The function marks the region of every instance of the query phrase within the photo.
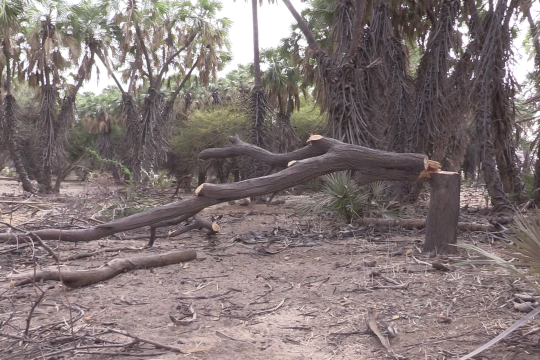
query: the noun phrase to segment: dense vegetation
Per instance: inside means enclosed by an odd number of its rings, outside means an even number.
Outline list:
[[[445,169],[465,172],[467,176],[481,175],[496,211],[510,211],[513,202],[532,196],[540,201],[540,166],[535,134],[536,108],[540,96],[533,96],[538,86],[537,69],[531,69],[527,82],[519,85],[512,74],[513,46],[525,46],[537,61],[540,57],[536,21],[531,13],[531,2],[456,0],[410,2],[353,0],[310,0],[302,14],[297,14],[288,0],[284,1],[299,21],[277,49],[259,49],[256,40],[254,61],[218,79],[218,73],[230,59],[228,32],[230,20],[218,17],[222,5],[218,0],[179,1],[83,1],[75,4],[54,0],[26,1],[12,0],[3,1],[0,16],[3,40],[0,67],[2,86],[2,137],[0,159],[11,159],[26,191],[36,191],[30,180],[36,180],[39,192],[59,191],[63,176],[85,157],[112,172],[118,181],[145,182],[164,169],[178,177],[198,172],[197,152],[205,148],[227,144],[227,136],[236,132],[243,138],[275,152],[285,152],[300,147],[310,132],[320,132],[347,142],[398,152],[420,152],[442,163]],[[241,161],[214,161],[211,165],[222,182],[257,175],[244,170]],[[102,63],[115,83],[101,94],[79,93],[83,82],[99,77],[97,62]],[[411,183],[392,190],[412,200],[418,192]],[[517,43],[518,35],[527,33],[525,44]],[[254,22],[260,3],[253,0]],[[53,173],[58,180],[52,184]]]

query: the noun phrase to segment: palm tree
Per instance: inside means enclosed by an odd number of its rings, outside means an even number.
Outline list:
[[[59,144],[65,144],[67,141],[67,131],[71,128],[74,118],[74,107],[77,94],[81,87],[84,81],[90,80],[92,69],[95,63],[95,55],[103,48],[109,46],[110,41],[108,25],[108,7],[106,3],[93,4],[91,0],[85,0],[80,3],[72,7],[66,25],[67,29],[65,39],[67,45],[77,52],[81,53],[81,57],[73,60],[79,64],[77,72],[74,76],[75,84],[67,86],[60,110],[57,117],[58,127],[60,131],[57,135]],[[61,159],[59,159],[57,175],[57,180],[52,192],[59,192],[61,182],[63,181]],[[75,50],[78,46],[82,47],[82,53],[79,49]]]
[[[276,133],[274,134],[275,142],[277,146],[276,151],[283,153],[291,151],[299,145],[299,139],[290,121],[291,115],[295,109],[300,110],[300,87],[299,89],[300,77],[297,67],[292,65],[290,60],[276,49],[268,49],[263,51],[262,61],[267,64],[267,69],[263,72],[262,79],[262,84],[268,95],[269,100],[273,107],[277,110]]]
[[[58,98],[59,92],[63,84],[62,71],[67,70],[69,64],[63,55],[61,50],[63,46],[67,47],[70,58],[78,59],[80,54],[80,47],[72,34],[68,34],[68,17],[70,9],[68,4],[60,0],[35,0],[27,12],[27,24],[25,31],[28,45],[26,54],[28,65],[25,71],[30,85],[38,88],[41,95],[40,107],[41,125],[41,144],[43,153],[41,178],[38,178],[40,192],[52,193],[52,185],[51,181],[52,169],[56,156],[62,156],[65,143],[66,124],[58,122],[57,116]]]
[[[5,95],[2,102],[2,108],[0,116],[0,123],[2,130],[2,136],[1,141],[8,144],[10,156],[15,165],[16,171],[23,186],[24,191],[34,192],[34,188],[29,180],[28,175],[22,161],[19,149],[18,135],[16,119],[17,111],[16,101],[12,94],[12,73],[11,64],[16,50],[14,47],[13,34],[19,27],[21,16],[24,10],[23,2],[18,0],[3,0],[1,4],[0,13],[0,28],[2,32],[2,68],[0,72],[6,71]]]
[[[136,118],[138,122],[128,122],[126,136],[132,146],[129,162],[132,168],[135,182],[139,183],[141,170],[145,168],[149,171],[165,159],[169,134],[170,118],[174,103],[180,91],[196,70],[200,83],[205,84],[216,75],[216,70],[223,65],[225,59],[222,49],[228,48],[227,33],[230,23],[227,19],[214,19],[221,6],[218,1],[200,1],[194,4],[187,2],[140,2],[130,1],[126,10],[118,10],[113,20],[122,25],[123,40],[118,56],[119,64],[132,59],[127,71],[129,82],[128,91],[123,91],[125,114],[127,118]],[[130,91],[146,91],[139,111],[134,105],[135,102]],[[162,86],[176,82],[177,86],[168,99],[164,99]],[[120,82],[116,84],[121,88]]]

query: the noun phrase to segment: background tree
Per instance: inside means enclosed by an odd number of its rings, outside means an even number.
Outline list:
[[[2,50],[0,66],[0,79],[5,70],[5,82],[2,87],[5,92],[2,99],[2,108],[0,114],[0,129],[2,133],[0,140],[3,144],[8,144],[9,153],[23,187],[24,191],[34,192],[34,188],[31,183],[21,158],[18,132],[17,117],[18,111],[16,101],[12,94],[12,78],[13,74],[11,66],[15,63],[16,54],[18,51],[16,41],[14,38],[15,33],[18,29],[23,11],[23,1],[8,1],[4,0],[1,4],[0,13],[0,28],[2,32]]]
[[[298,67],[294,66],[285,54],[280,53],[277,49],[268,49],[263,51],[262,56],[262,61],[267,67],[262,74],[262,85],[267,94],[269,101],[277,113],[275,127],[277,131],[273,132],[274,143],[277,145],[272,150],[282,153],[290,152],[299,146],[299,139],[294,129],[291,125],[290,117],[294,110],[300,111],[300,78]]]

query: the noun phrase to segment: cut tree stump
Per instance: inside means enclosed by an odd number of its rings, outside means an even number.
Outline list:
[[[458,249],[454,246],[457,242],[457,237],[458,221],[460,205],[460,177],[458,173],[441,171],[430,174],[430,182],[431,190],[429,208],[426,223],[426,231],[425,240],[423,248],[423,252],[446,253],[455,253]]]

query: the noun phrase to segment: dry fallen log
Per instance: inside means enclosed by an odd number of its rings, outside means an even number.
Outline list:
[[[426,219],[390,219],[368,218],[354,220],[355,225],[360,226],[389,227],[400,227],[406,229],[424,229],[426,226]],[[457,229],[461,231],[486,232],[498,232],[502,230],[492,225],[481,224],[461,222],[458,222]]]
[[[163,266],[194,260],[196,257],[196,251],[178,251],[173,252],[130,258],[116,258],[99,268],[78,271],[74,271],[61,267],[40,270],[17,274],[10,276],[11,280],[16,282],[13,285],[18,286],[44,280],[51,280],[60,281],[66,286],[70,288],[79,288],[110,279],[128,270],[141,269]]]
[[[312,135],[308,141],[308,146],[287,154],[275,154],[265,151],[259,151],[255,146],[248,146],[236,137],[231,137],[232,146],[221,149],[208,149],[202,152],[202,158],[209,158],[209,154],[215,157],[239,156],[238,145],[246,149],[244,154],[252,157],[261,156],[278,165],[283,165],[287,161],[295,161],[290,167],[270,175],[229,184],[203,184],[196,189],[196,196],[187,199],[151,209],[147,211],[85,229],[70,230],[52,229],[37,230],[32,232],[43,240],[59,240],[71,242],[95,240],[118,233],[156,224],[178,218],[188,214],[194,215],[209,206],[228,201],[274,193],[303,183],[319,176],[342,170],[355,170],[360,174],[356,177],[363,183],[382,180],[391,181],[415,181],[424,170],[432,171],[432,163],[429,169],[424,168],[428,162],[426,156],[421,154],[401,154],[375,150],[360,146],[347,144],[318,135]],[[0,241],[12,240],[25,235],[22,233],[0,233]]]

